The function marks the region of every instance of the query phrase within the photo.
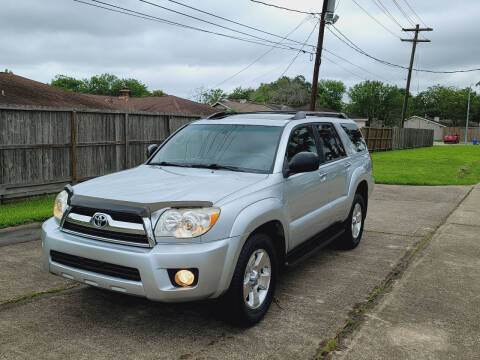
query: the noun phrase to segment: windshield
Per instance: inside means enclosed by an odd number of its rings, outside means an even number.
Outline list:
[[[270,173],[273,168],[277,147],[283,128],[274,126],[215,124],[192,124],[181,130],[166,143],[161,148],[149,163],[151,165],[162,165],[196,167],[203,167],[215,169],[225,169],[235,171]]]

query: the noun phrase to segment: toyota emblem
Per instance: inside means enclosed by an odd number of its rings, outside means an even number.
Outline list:
[[[92,225],[96,227],[97,228],[102,228],[108,224],[108,217],[106,214],[100,213],[96,213],[92,216],[91,221]]]

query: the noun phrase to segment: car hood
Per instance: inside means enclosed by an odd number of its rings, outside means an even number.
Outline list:
[[[135,168],[96,178],[74,186],[74,195],[78,196],[140,204],[147,204],[181,202],[209,202],[213,204],[230,195],[267,178],[268,174],[259,174],[207,169],[173,167],[142,165]]]

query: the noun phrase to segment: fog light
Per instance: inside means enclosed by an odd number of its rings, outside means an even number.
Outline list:
[[[195,276],[192,271],[188,270],[180,270],[176,272],[174,279],[176,283],[180,286],[185,287],[187,287],[193,284],[195,280]]]

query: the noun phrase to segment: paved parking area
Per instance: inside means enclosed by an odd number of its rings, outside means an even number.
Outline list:
[[[442,223],[471,187],[426,187],[377,185],[370,202],[365,234],[360,246],[351,252],[328,249],[313,256],[294,268],[287,269],[278,285],[276,299],[265,319],[257,326],[247,329],[238,329],[226,324],[218,314],[215,302],[202,302],[183,304],[162,304],[82,286],[50,294],[46,294],[15,303],[0,306],[0,359],[48,358],[53,359],[76,358],[121,359],[273,359],[315,358],[322,340],[333,337],[344,324],[348,314],[357,303],[365,301],[405,254]],[[40,241],[0,246],[0,302],[29,293],[70,286],[68,281],[44,273],[40,267]]]

